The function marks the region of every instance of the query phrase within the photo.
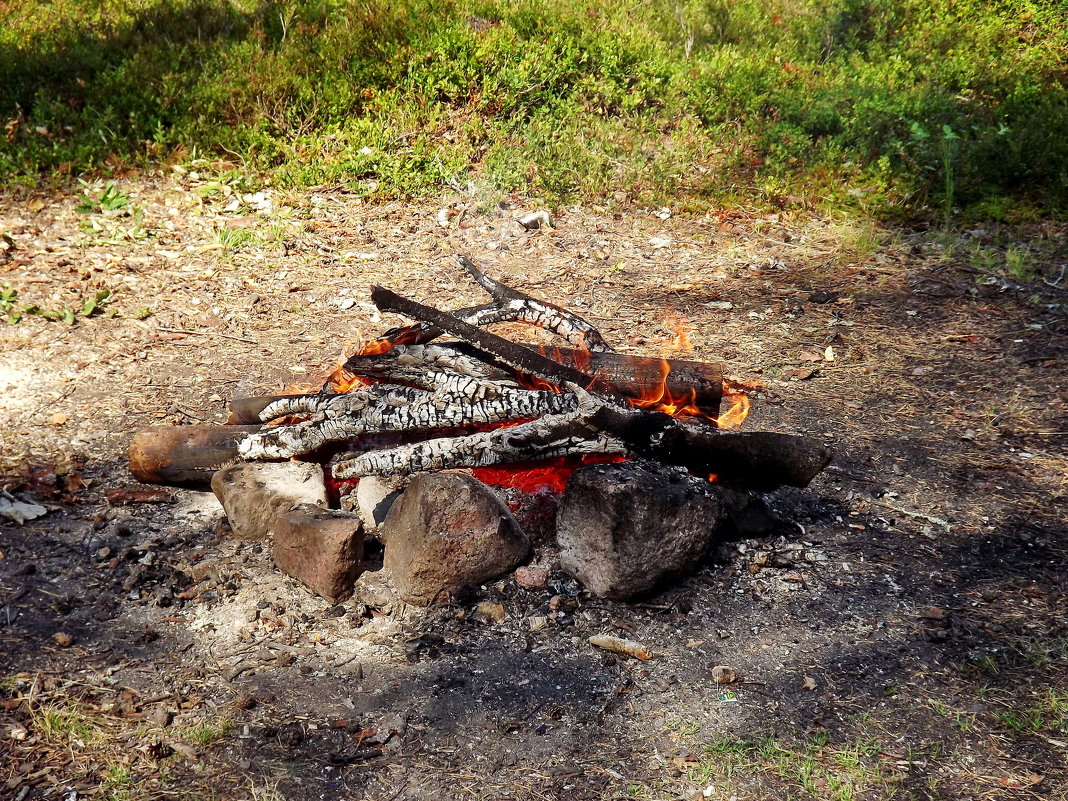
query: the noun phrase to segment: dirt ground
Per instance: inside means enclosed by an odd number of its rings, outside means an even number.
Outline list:
[[[15,306],[79,310],[103,288],[114,294],[71,326],[33,314],[0,329],[0,481],[16,502],[41,504],[48,513],[20,524],[0,517],[0,799],[469,799],[1068,798],[1067,343],[1064,230],[1037,226],[1029,233],[1035,270],[1023,279],[977,268],[969,255],[1000,249],[995,232],[974,230],[951,236],[877,229],[792,208],[776,214],[681,216],[666,210],[572,208],[554,215],[551,228],[527,232],[513,218],[532,207],[456,195],[430,204],[368,204],[337,190],[253,193],[185,170],[114,183],[126,202],[109,200],[103,183],[70,195],[0,200],[0,291],[16,289]],[[139,497],[124,458],[130,436],[147,425],[223,422],[228,398],[316,382],[351,347],[401,320],[375,312],[367,297],[376,282],[441,308],[472,306],[483,298],[449,258],[464,251],[502,281],[577,310],[626,353],[659,354],[674,346],[678,321],[690,330],[687,356],[726,363],[729,375],[763,384],[745,428],[808,433],[834,446],[836,460],[808,489],[773,492],[769,501],[792,524],[778,537],[735,543],[691,577],[638,604],[594,600],[558,570],[544,591],[523,591],[509,575],[460,606],[375,615],[353,602],[332,607],[275,570],[262,546],[229,539],[213,495],[181,490]],[[598,652],[586,639],[597,633],[622,633],[655,651],[645,662]],[[507,612],[502,623],[471,613],[477,600],[499,601]],[[740,680],[717,686],[710,668],[729,665]]]

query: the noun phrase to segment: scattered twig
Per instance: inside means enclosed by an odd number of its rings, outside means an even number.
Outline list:
[[[907,516],[923,520],[943,528],[947,532],[952,530],[952,524],[945,520],[925,513],[912,511],[880,500],[875,502],[882,506],[891,510]]]
[[[173,333],[189,335],[210,336],[215,336],[251,344],[260,344],[258,341],[245,337],[214,331],[182,329],[169,328],[160,326],[157,330],[169,333]]]

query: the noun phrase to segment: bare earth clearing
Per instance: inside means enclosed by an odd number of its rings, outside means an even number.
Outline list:
[[[527,232],[513,220],[527,206],[485,207],[460,196],[432,204],[367,204],[337,191],[248,195],[189,173],[116,183],[131,199],[124,210],[79,212],[77,196],[7,199],[0,204],[0,228],[14,244],[0,254],[0,286],[18,290],[18,305],[77,308],[102,287],[115,293],[103,313],[66,325],[32,316],[0,329],[0,479],[10,492],[34,491],[49,513],[22,526],[0,521],[0,798],[376,799],[827,798],[1068,798],[1068,551],[1064,292],[1046,284],[983,283],[948,241],[853,227],[796,208],[771,216],[673,217],[665,211],[561,211],[549,229]],[[655,355],[673,347],[675,317],[688,321],[692,358],[724,362],[730,375],[764,384],[746,428],[806,432],[834,445],[838,458],[810,489],[773,494],[773,505],[796,523],[774,539],[737,543],[691,578],[638,605],[591,600],[558,571],[545,591],[524,591],[508,576],[462,606],[374,615],[353,602],[333,608],[276,571],[261,546],[228,540],[213,496],[183,490],[158,503],[126,503],[106,491],[134,488],[124,461],[130,434],[149,425],[223,420],[230,396],[273,392],[294,381],[312,387],[346,349],[400,321],[380,318],[366,299],[376,283],[445,309],[473,305],[483,298],[451,262],[453,252],[466,252],[497,278],[578,311],[627,352]],[[588,636],[607,631],[638,639],[656,653],[647,663],[606,655],[587,644]],[[503,603],[503,623],[472,614],[476,600]],[[715,664],[733,667],[741,681],[719,687],[710,674]],[[438,210],[465,207],[443,227]]]

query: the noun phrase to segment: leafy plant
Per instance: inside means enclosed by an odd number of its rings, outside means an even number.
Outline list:
[[[103,211],[118,211],[126,208],[129,202],[129,196],[117,190],[113,183],[107,185],[99,195],[92,197],[87,194],[82,194],[77,209],[78,213],[88,214]],[[80,181],[84,187],[88,188],[89,184],[85,181]]]
[[[17,291],[12,288],[0,289],[0,313],[6,313],[9,322],[15,324],[21,321],[24,316],[37,316],[50,321],[59,321],[72,326],[79,315],[86,318],[102,313],[106,305],[114,298],[110,289],[100,289],[92,296],[86,299],[80,308],[45,308],[35,304],[24,305],[16,310]],[[114,312],[108,310],[109,315]]]

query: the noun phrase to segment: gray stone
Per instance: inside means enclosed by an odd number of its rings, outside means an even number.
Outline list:
[[[276,565],[284,572],[300,581],[312,591],[334,603],[351,596],[354,583],[360,572],[363,555],[363,526],[359,516],[310,504],[303,504],[277,518],[274,528],[273,554]]]
[[[556,529],[562,568],[598,596],[621,601],[651,590],[663,581],[692,571],[718,532],[724,513],[716,486],[677,469],[638,460],[620,463],[584,467],[574,473],[567,486]]]
[[[235,537],[242,539],[263,539],[271,532],[278,517],[302,504],[312,504],[324,507],[328,505],[323,469],[317,464],[299,462],[251,463],[234,465],[217,471],[212,478],[212,488],[224,509]]]
[[[403,491],[403,482],[372,476],[360,477],[355,493],[356,497],[356,509],[363,520],[367,530],[374,532],[380,528],[394,502],[399,498]]]
[[[391,573],[400,597],[407,602],[422,606],[450,600],[459,591],[497,577],[517,566],[529,551],[529,541],[509,511],[489,488],[471,476],[455,473],[436,473],[416,476],[400,499],[394,504],[380,530],[385,545],[384,566]]]
[[[354,586],[354,599],[367,607],[385,615],[390,615],[397,611],[401,604],[391,577],[387,570],[365,571],[357,579]]]

